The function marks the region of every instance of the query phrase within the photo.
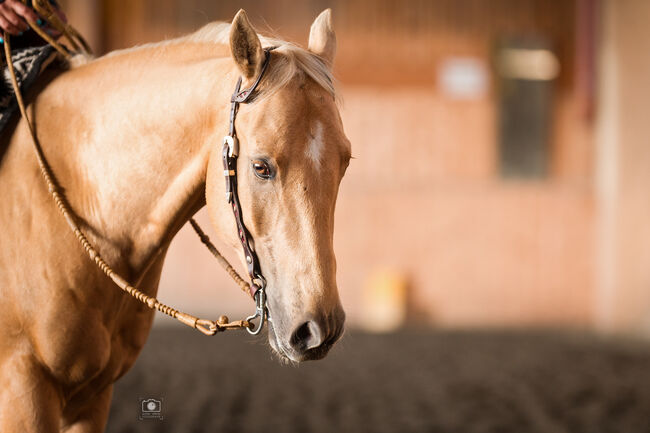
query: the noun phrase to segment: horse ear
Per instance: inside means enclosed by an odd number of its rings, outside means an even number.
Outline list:
[[[244,10],[240,9],[233,19],[230,32],[230,44],[232,56],[244,77],[250,79],[255,77],[260,73],[264,59],[264,53],[258,36],[251,24]]]
[[[308,46],[309,51],[321,57],[329,66],[333,65],[334,58],[336,50],[336,35],[332,28],[332,23],[331,10],[329,8],[320,13],[320,14],[314,21],[311,27]]]

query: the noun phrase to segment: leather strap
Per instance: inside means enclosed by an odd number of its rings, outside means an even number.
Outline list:
[[[251,296],[256,297],[258,291],[266,287],[266,282],[262,274],[260,263],[254,248],[253,239],[243,220],[242,210],[237,190],[237,172],[238,144],[235,125],[236,116],[240,104],[249,102],[251,97],[257,88],[270,62],[270,53],[275,47],[265,49],[265,58],[260,72],[253,84],[248,89],[240,90],[243,78],[239,77],[231,99],[229,134],[224,137],[222,155],[226,185],[226,198],[231,205],[238,230],[238,236],[243,249],[251,282],[250,290]]]

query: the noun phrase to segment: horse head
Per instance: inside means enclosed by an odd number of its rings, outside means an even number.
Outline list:
[[[327,9],[312,23],[308,51],[283,42],[273,50],[268,66],[253,101],[240,106],[236,119],[236,131],[239,142],[239,156],[237,162],[237,181],[244,222],[254,241],[253,247],[258,257],[267,285],[266,289],[269,315],[269,341],[273,349],[283,357],[293,361],[299,361],[323,358],[342,333],[345,315],[340,302],[336,281],[336,262],[333,247],[334,212],[339,185],[350,159],[350,145],[344,133],[336,102],[331,71],[335,52],[336,38],[331,26],[331,13]],[[242,88],[249,86],[261,73],[265,59],[264,48],[279,42],[258,36],[243,11],[239,11],[230,27],[229,40],[233,63],[233,77],[240,75],[243,80]],[[241,248],[231,210],[225,198],[221,147],[216,146],[210,155],[206,185],[206,200],[211,220],[223,240],[236,248]]]

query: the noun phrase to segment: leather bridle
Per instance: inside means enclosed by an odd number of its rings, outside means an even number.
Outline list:
[[[252,236],[244,224],[241,205],[238,194],[237,183],[237,164],[239,145],[236,133],[235,122],[238,111],[239,104],[248,103],[263,77],[268,67],[270,59],[270,52],[276,47],[271,47],[264,50],[264,62],[260,71],[254,82],[249,88],[241,90],[242,78],[240,75],[231,99],[231,104],[229,126],[229,133],[224,137],[223,142],[222,156],[226,186],[226,199],[232,208],[237,227],[238,237],[241,243],[246,261],[248,271],[251,281],[250,292],[256,303],[256,313],[245,320],[250,321],[258,317],[261,319],[257,329],[247,328],[250,334],[258,334],[262,328],[265,320],[268,316],[268,311],[266,307],[266,281],[262,274],[260,263],[254,248]]]

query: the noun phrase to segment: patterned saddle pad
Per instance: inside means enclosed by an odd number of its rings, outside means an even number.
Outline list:
[[[46,45],[44,46],[23,48],[12,51],[12,58],[18,83],[24,95],[41,73],[52,62],[45,62],[57,55],[53,47]],[[0,79],[0,135],[13,114],[18,111],[18,108],[8,68],[5,64],[2,70],[2,79]]]

